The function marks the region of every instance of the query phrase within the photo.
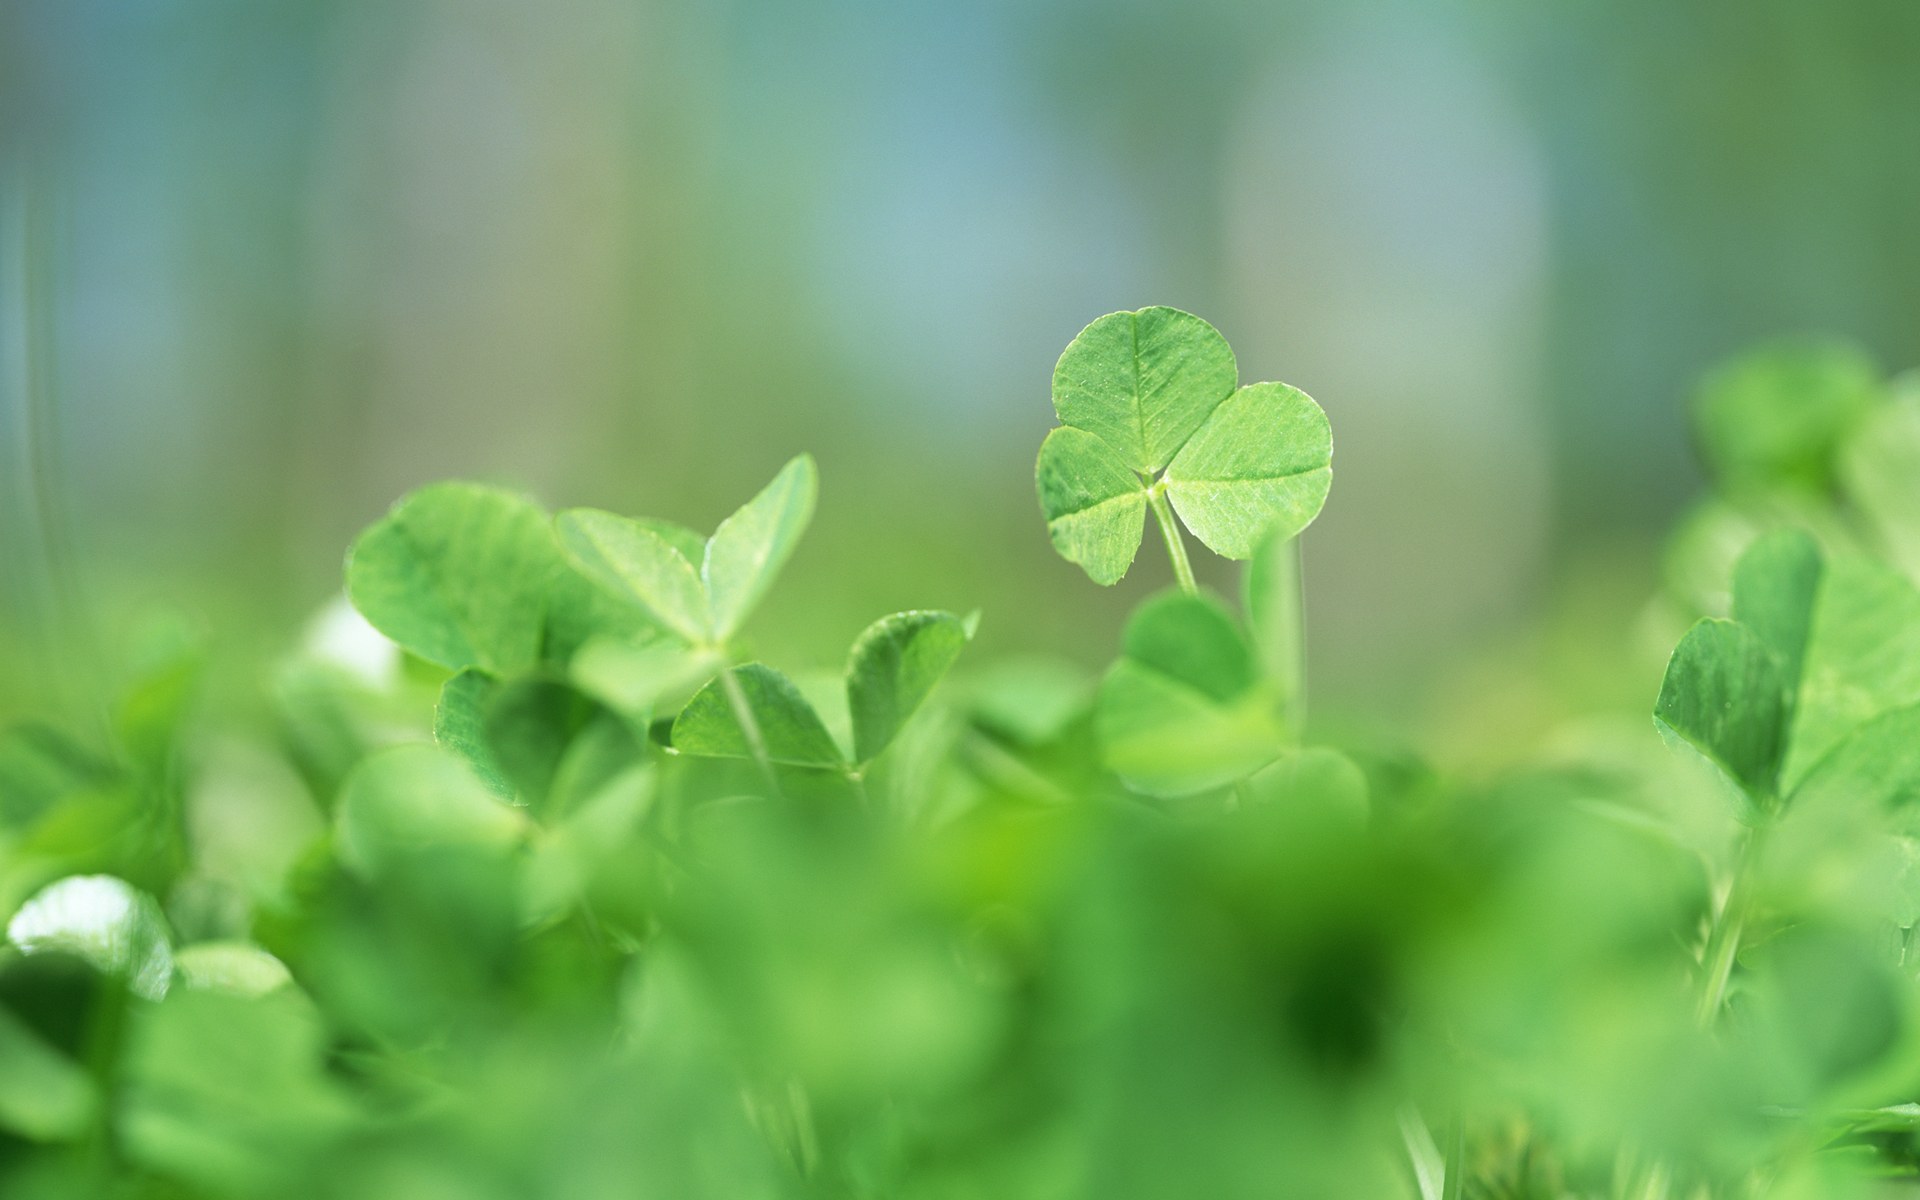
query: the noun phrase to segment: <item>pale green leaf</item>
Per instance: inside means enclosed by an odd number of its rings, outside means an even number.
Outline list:
[[[753,662],[730,670],[769,761],[782,764],[815,767],[842,765],[842,757],[829,731],[792,681],[770,667]],[[686,754],[712,757],[755,758],[752,735],[741,725],[723,679],[716,679],[695,695],[673,724],[672,743],[675,749]]]
[[[434,712],[434,736],[435,742],[461,756],[487,787],[503,799],[513,799],[513,786],[502,773],[486,735],[487,708],[502,686],[498,676],[477,668],[468,668],[455,674],[443,684]]]
[[[874,623],[855,641],[847,667],[846,683],[853,735],[854,760],[866,764],[883,751],[948,670],[968,641],[969,633],[961,618],[946,612],[916,611],[893,614]]]
[[[1314,813],[1343,824],[1364,825],[1369,813],[1369,790],[1364,773],[1349,757],[1333,749],[1311,746],[1291,751],[1249,777],[1247,790],[1252,800],[1309,809]]]
[[[1823,568],[1820,550],[1809,534],[1786,528],[1763,535],[1742,555],[1735,567],[1732,610],[1734,619],[1752,629],[1775,655],[1779,663],[1781,683],[1790,708],[1797,693]]]
[[[1126,574],[1142,541],[1147,500],[1142,480],[1097,436],[1069,425],[1055,428],[1043,442],[1036,467],[1036,486],[1052,543],[1060,555],[1081,566],[1096,583],[1110,586]]]
[[[1793,805],[1853,804],[1883,809],[1920,804],[1920,704],[1886,711],[1855,729],[1815,763],[1793,793]]]
[[[1175,457],[1165,472],[1166,493],[1183,523],[1210,549],[1226,557],[1245,560],[1265,537],[1295,537],[1320,513],[1331,483],[1331,427],[1322,409],[1305,393],[1281,383],[1259,383],[1238,390],[1218,407]]]
[[[1920,702],[1920,590],[1894,569],[1869,559],[1842,556],[1828,563],[1814,612],[1784,780],[1790,786],[1852,730],[1884,711]]]
[[[1124,465],[1145,475],[1160,471],[1237,383],[1237,365],[1227,341],[1215,328],[1197,316],[1164,306],[1105,315],[1083,329],[1058,359],[1051,388],[1054,408],[1062,422],[1097,436],[1117,453]]]
[[[198,942],[181,950],[176,954],[176,964],[183,981],[189,988],[220,991],[246,996],[261,996],[290,984],[291,976],[283,961],[257,946],[237,941]]]
[[[714,638],[723,642],[730,638],[744,623],[796,547],[812,516],[817,496],[817,472],[811,456],[802,455],[788,462],[771,483],[739,510],[723,521],[707,544],[701,574],[708,598]]]
[[[36,1140],[54,1140],[80,1135],[94,1114],[97,1096],[92,1082],[84,1068],[46,1044],[32,1029],[0,1005],[0,1129]]]
[[[561,545],[578,568],[601,586],[641,607],[665,628],[692,643],[706,642],[713,634],[706,591],[695,563],[682,552],[681,539],[661,534],[659,525],[593,509],[572,509],[560,514],[556,525]]]
[[[1757,805],[1773,797],[1783,741],[1784,693],[1777,659],[1758,635],[1738,622],[1710,618],[1698,621],[1677,646],[1668,665],[1654,712],[1657,726],[1719,767]]]
[[[474,664],[504,673],[523,669],[539,659],[548,593],[561,566],[544,512],[529,500],[509,492],[467,483],[442,483],[412,492],[358,538],[346,561],[347,592],[353,604],[375,628],[416,655],[455,670]]]

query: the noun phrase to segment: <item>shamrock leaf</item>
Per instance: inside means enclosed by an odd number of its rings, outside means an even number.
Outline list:
[[[573,509],[560,514],[557,525],[562,547],[578,568],[606,590],[647,611],[659,624],[692,645],[723,645],[738,631],[791,555],[812,516],[817,492],[817,475],[812,459],[804,454],[790,461],[767,487],[729,518],[707,539],[671,523],[622,516],[593,509]]]
[[[1036,466],[1036,487],[1054,546],[1098,583],[1109,586],[1125,575],[1138,549],[1148,508],[1154,510],[1180,570],[1185,560],[1167,504],[1194,535],[1223,557],[1247,558],[1265,537],[1293,537],[1317,516],[1330,487],[1332,446],[1326,414],[1303,392],[1279,383],[1238,387],[1235,357],[1218,331],[1198,317],[1169,308],[1157,307],[1102,316],[1080,333],[1060,358],[1053,379],[1053,404],[1062,424],[1044,440]]]
[[[1756,806],[1772,800],[1784,739],[1785,693],[1777,657],[1758,633],[1737,621],[1709,618],[1697,622],[1681,640],[1669,661],[1653,716],[1663,735],[1693,749],[1723,771]]]

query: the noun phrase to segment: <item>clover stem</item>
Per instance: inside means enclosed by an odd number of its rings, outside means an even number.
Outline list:
[[[1711,1029],[1723,1005],[1732,970],[1742,939],[1750,901],[1750,865],[1756,856],[1765,827],[1757,825],[1745,834],[1736,856],[1726,901],[1713,920],[1703,952],[1703,984],[1697,1014],[1700,1026]]]
[[[1194,596],[1199,591],[1175,520],[1162,486],[1157,483],[1147,490],[1149,502],[1166,544],[1177,582],[1184,593]]]
[[[740,726],[751,756],[759,766],[765,780],[775,796],[782,796],[782,791],[772,764],[763,733],[731,666],[725,666],[721,671],[719,677],[736,721]]]

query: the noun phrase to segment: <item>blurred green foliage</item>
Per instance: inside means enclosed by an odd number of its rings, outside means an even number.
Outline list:
[[[437,484],[406,497],[355,544],[342,603],[258,672],[253,713],[209,703],[194,685],[210,643],[163,627],[90,719],[26,721],[0,732],[0,1191],[9,1197],[979,1196],[1864,1197],[1899,1194],[1920,1179],[1920,987],[1911,960],[1920,907],[1920,584],[1900,478],[1910,386],[1861,373],[1854,355],[1768,347],[1712,376],[1695,408],[1716,483],[1679,530],[1639,625],[1601,653],[1636,688],[1632,635],[1679,645],[1625,727],[1601,704],[1545,730],[1494,720],[1478,736],[1506,746],[1500,765],[1468,769],[1301,721],[1298,601],[1285,514],[1250,560],[1243,612],[1199,589],[1149,597],[1118,637],[1103,680],[1051,658],[980,659],[970,619],[924,610],[881,619],[835,672],[779,671],[751,616],[789,603],[776,579],[813,515],[812,464],[799,459],[706,540],[662,521],[563,514],[496,488]],[[1534,687],[1611,694],[1546,672]],[[1821,434],[1772,442],[1764,422]]]

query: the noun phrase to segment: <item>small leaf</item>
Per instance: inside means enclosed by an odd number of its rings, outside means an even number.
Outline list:
[[[513,800],[513,788],[502,772],[486,736],[487,708],[502,687],[499,677],[478,668],[467,668],[450,677],[442,687],[434,715],[434,736],[436,743],[460,755],[491,790],[503,799]]]
[[[770,762],[813,767],[842,765],[841,755],[825,725],[794,684],[776,670],[756,662],[731,669],[731,674],[756,725]],[[754,758],[751,740],[737,719],[723,680],[716,679],[695,695],[673,724],[672,739],[674,748],[685,754],[713,757]]]
[[[853,732],[854,760],[864,765],[881,753],[952,665],[970,637],[963,621],[953,614],[935,611],[897,613],[875,622],[854,643],[845,677]]]
[[[1790,786],[1851,731],[1884,711],[1920,702],[1920,590],[1892,568],[1864,557],[1836,557],[1825,569],[1807,646],[1783,782]]]
[[[1197,316],[1168,307],[1149,307],[1138,311],[1107,314],[1088,325],[1063,352],[1053,373],[1053,406],[1062,422],[1098,437],[1118,455],[1123,465],[1145,475],[1161,470],[1214,409],[1235,388],[1238,367],[1227,341],[1215,328]]]
[[[349,553],[346,570],[348,598],[375,628],[416,655],[454,670],[477,665],[506,674],[534,664],[540,654],[547,595],[560,564],[544,512],[531,501],[509,492],[466,483],[442,483],[414,491],[360,536]]]
[[[1036,467],[1036,486],[1052,543],[1062,556],[1081,566],[1094,581],[1106,587],[1126,575],[1142,541],[1147,499],[1142,481],[1101,438],[1080,429],[1062,425],[1051,432],[1043,442]]]
[[[701,574],[708,597],[714,639],[723,642],[730,638],[744,623],[792,553],[812,517],[817,495],[817,472],[811,456],[802,455],[790,461],[767,487],[722,523],[707,544]]]
[[[1654,712],[1656,724],[1719,766],[1757,805],[1772,797],[1782,748],[1784,694],[1776,658],[1757,634],[1738,622],[1709,618],[1697,622],[1681,641],[1669,662]]]
[[[1831,482],[1835,450],[1856,423],[1879,400],[1881,385],[1873,363],[1861,350],[1847,344],[1813,340],[1787,340],[1753,351],[1720,368],[1704,383],[1693,404],[1694,423],[1704,456],[1722,484],[1733,490],[1765,489],[1784,485],[1818,490]]]
[[[1790,709],[1799,684],[1823,568],[1819,548],[1812,538],[1799,530],[1783,529],[1762,536],[1741,556],[1734,570],[1733,619],[1753,630],[1777,657],[1783,690]]]
[[[711,635],[712,625],[706,593],[695,564],[655,524],[593,509],[572,509],[561,513],[556,523],[561,546],[581,571],[605,588],[641,607],[665,628],[692,643],[705,642]]]
[[[1284,731],[1269,697],[1256,687],[1257,672],[1252,653],[1227,612],[1211,598],[1169,592],[1146,602],[1127,625],[1123,658],[1112,667],[1099,688],[1094,724],[1105,764],[1134,789],[1157,796],[1185,796],[1232,783],[1275,759],[1284,747]]]
[[[1848,803],[1883,810],[1920,804],[1920,704],[1887,711],[1860,726],[1825,754],[1793,792],[1794,806]]]
[[[1241,388],[1218,407],[1167,468],[1165,481],[1168,498],[1184,524],[1209,548],[1228,558],[1247,559],[1265,537],[1294,537],[1318,515],[1327,497],[1331,480],[1331,427],[1322,409],[1303,392],[1283,384],[1263,383]]]

